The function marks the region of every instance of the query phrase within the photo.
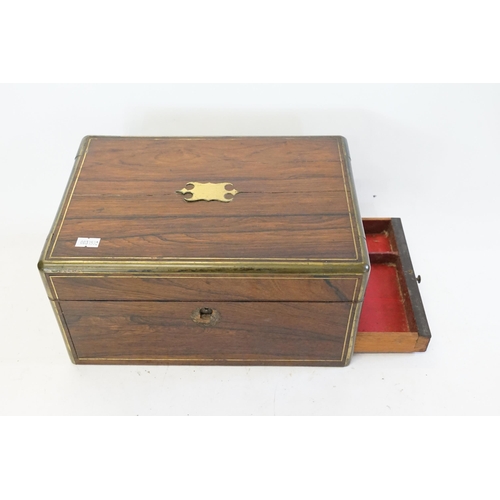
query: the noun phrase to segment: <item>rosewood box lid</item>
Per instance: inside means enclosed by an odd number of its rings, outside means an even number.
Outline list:
[[[82,142],[65,195],[43,251],[39,267],[46,272],[111,272],[127,270],[178,273],[268,273],[333,274],[366,273],[369,269],[369,260],[350,167],[346,140],[342,137],[289,137],[141,138],[88,136]]]

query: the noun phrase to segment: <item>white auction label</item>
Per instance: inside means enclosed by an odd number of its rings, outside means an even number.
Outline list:
[[[76,242],[75,247],[86,247],[88,243],[88,238],[85,238],[79,237]]]
[[[101,238],[88,238],[78,237],[74,247],[83,247],[96,248],[100,245]]]
[[[101,239],[99,238],[89,238],[88,240],[87,247],[97,248],[99,245]]]

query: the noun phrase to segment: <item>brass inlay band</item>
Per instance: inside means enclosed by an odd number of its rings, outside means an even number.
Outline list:
[[[353,263],[329,261],[301,261],[293,260],[285,261],[249,260],[241,261],[229,259],[215,260],[201,260],[193,261],[189,260],[177,261],[112,261],[108,260],[98,261],[82,260],[68,261],[56,260],[39,262],[39,270],[45,273],[63,273],[88,274],[115,273],[140,274],[146,272],[152,274],[169,273],[180,276],[191,275],[206,275],[210,273],[224,275],[239,275],[243,277],[253,275],[276,274],[292,274],[315,275],[325,277],[352,274],[362,274],[368,272],[369,266],[364,263]]]

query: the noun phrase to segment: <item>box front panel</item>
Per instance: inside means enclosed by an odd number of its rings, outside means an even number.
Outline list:
[[[60,306],[76,351],[78,363],[228,364],[255,365],[262,364],[293,365],[341,366],[346,364],[357,303],[316,303],[294,302],[283,303],[227,302],[163,302],[61,301]]]

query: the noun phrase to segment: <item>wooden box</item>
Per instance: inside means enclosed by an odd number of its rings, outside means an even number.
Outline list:
[[[354,189],[346,140],[341,137],[136,138],[94,136],[83,139],[68,186],[40,259],[39,268],[73,362],[111,364],[214,364],[344,366],[351,360],[370,269],[370,259]],[[385,241],[385,267],[398,270],[392,280],[394,305],[399,300],[400,321],[381,325],[377,314],[382,302],[375,300],[372,312],[364,314],[356,350],[366,352],[409,350],[422,350],[427,333],[417,328],[411,294],[404,292],[405,280],[416,281],[408,273],[408,262],[401,264],[399,245],[406,243],[393,232],[393,220],[368,223],[369,242]]]

